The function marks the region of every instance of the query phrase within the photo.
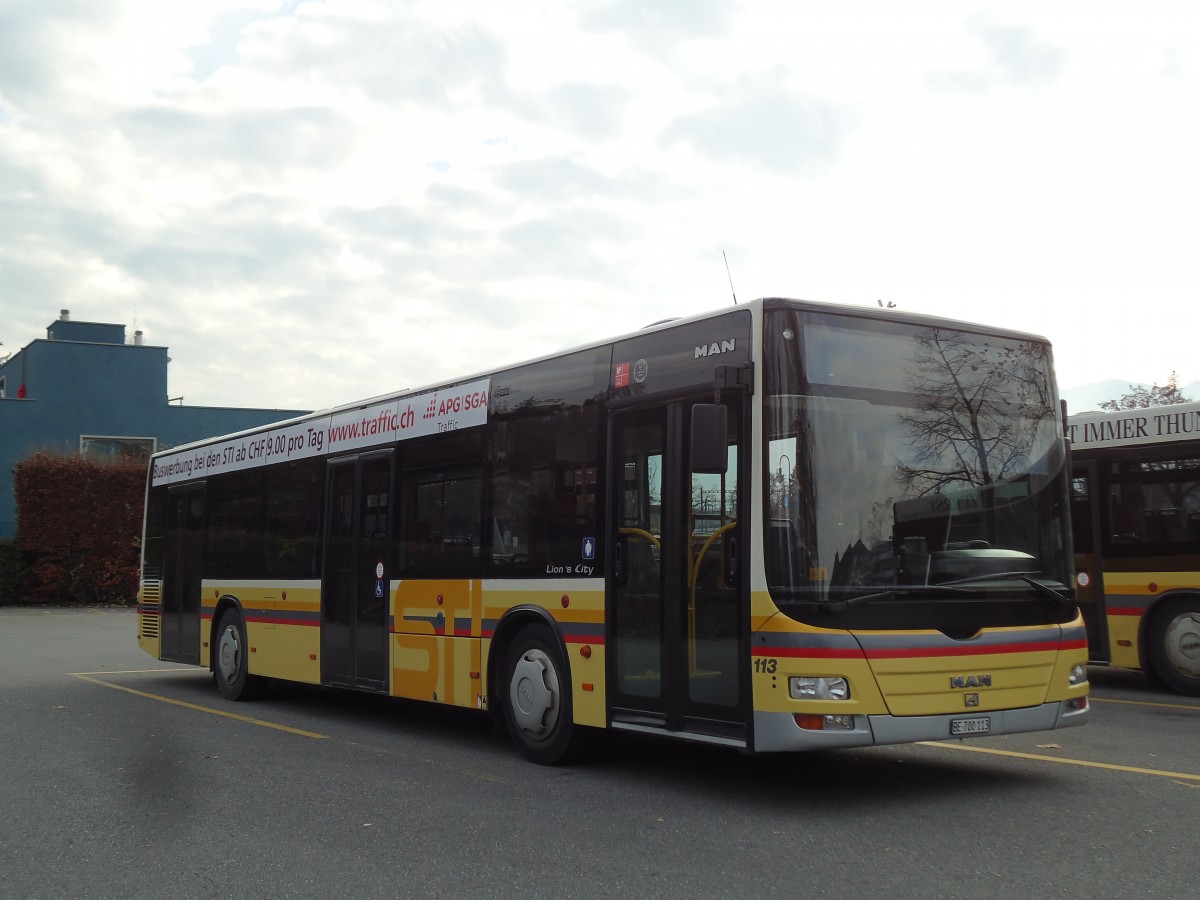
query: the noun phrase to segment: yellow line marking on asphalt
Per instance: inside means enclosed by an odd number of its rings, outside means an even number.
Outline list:
[[[1173,709],[1180,709],[1189,710],[1195,712],[1200,712],[1200,706],[1185,704],[1156,702],[1150,701],[1127,700],[1104,698],[1099,698],[1094,696],[1089,696],[1089,700],[1094,702],[1131,705]]]
[[[130,693],[141,697],[160,701],[192,710],[206,713],[314,739],[328,739],[327,735],[307,731],[220,710],[171,698],[104,681],[82,673],[73,673],[76,677],[94,684]],[[167,670],[152,670],[156,671],[169,671]]]
[[[1001,756],[1107,770],[1200,782],[1200,774],[1183,773],[1124,765],[1042,755],[983,747],[928,741],[922,741],[922,745],[932,747]]]
[[[155,674],[178,673],[191,673],[200,674],[203,670],[192,667],[180,667],[176,668],[162,668],[146,669],[124,670],[108,670],[88,672],[75,672],[67,674],[75,676],[93,676],[110,675],[133,674]]]
[[[326,735],[297,729],[196,704],[146,692],[121,685],[113,684],[91,676],[101,675],[203,671],[181,668],[177,669],[122,670],[93,673],[68,673],[91,683],[119,690],[145,698],[161,701],[192,710],[207,713],[315,739],[331,739]],[[338,743],[379,755],[415,761],[447,770],[457,774],[495,783],[506,783],[505,779],[489,773],[447,763],[441,760],[433,760],[383,747],[345,740],[333,740]]]

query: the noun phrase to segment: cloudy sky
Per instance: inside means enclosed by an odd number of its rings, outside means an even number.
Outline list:
[[[170,393],[189,404],[317,408],[459,375],[637,328],[652,321],[732,305],[727,259],[737,297],[790,296],[860,305],[893,302],[903,309],[1031,330],[1052,339],[1064,389],[1105,379],[1163,383],[1174,369],[1184,385],[1200,378],[1194,337],[1200,288],[1200,5],[1193,2],[806,2],[802,0],[434,0],[430,2],[231,0],[5,0],[0,12],[0,357],[42,336],[63,307],[77,320],[123,323],[171,350]]]

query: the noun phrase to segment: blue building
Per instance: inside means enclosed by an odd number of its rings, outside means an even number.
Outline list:
[[[78,452],[90,457],[112,457],[130,453],[141,455],[210,436],[241,430],[301,415],[307,410],[293,410],[182,406],[169,402],[167,385],[168,347],[146,345],[139,330],[128,343],[125,325],[72,321],[68,310],[61,311],[60,318],[48,327],[46,340],[38,339],[6,358],[0,355],[0,540],[14,537],[16,524],[13,473],[16,462],[37,451]]]

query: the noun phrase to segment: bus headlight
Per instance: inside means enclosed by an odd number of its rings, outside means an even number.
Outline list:
[[[822,677],[808,676],[790,676],[789,681],[789,694],[792,699],[801,700],[845,700],[850,698],[850,690],[848,682],[843,676],[826,676]]]
[[[1076,686],[1087,682],[1087,677],[1086,666],[1082,664],[1076,664],[1071,667],[1068,680],[1071,686]]]

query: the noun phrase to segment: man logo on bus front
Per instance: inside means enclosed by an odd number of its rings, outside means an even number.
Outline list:
[[[990,687],[992,684],[992,674],[979,674],[977,675],[954,675],[950,676],[950,685],[951,689],[982,687]]]

